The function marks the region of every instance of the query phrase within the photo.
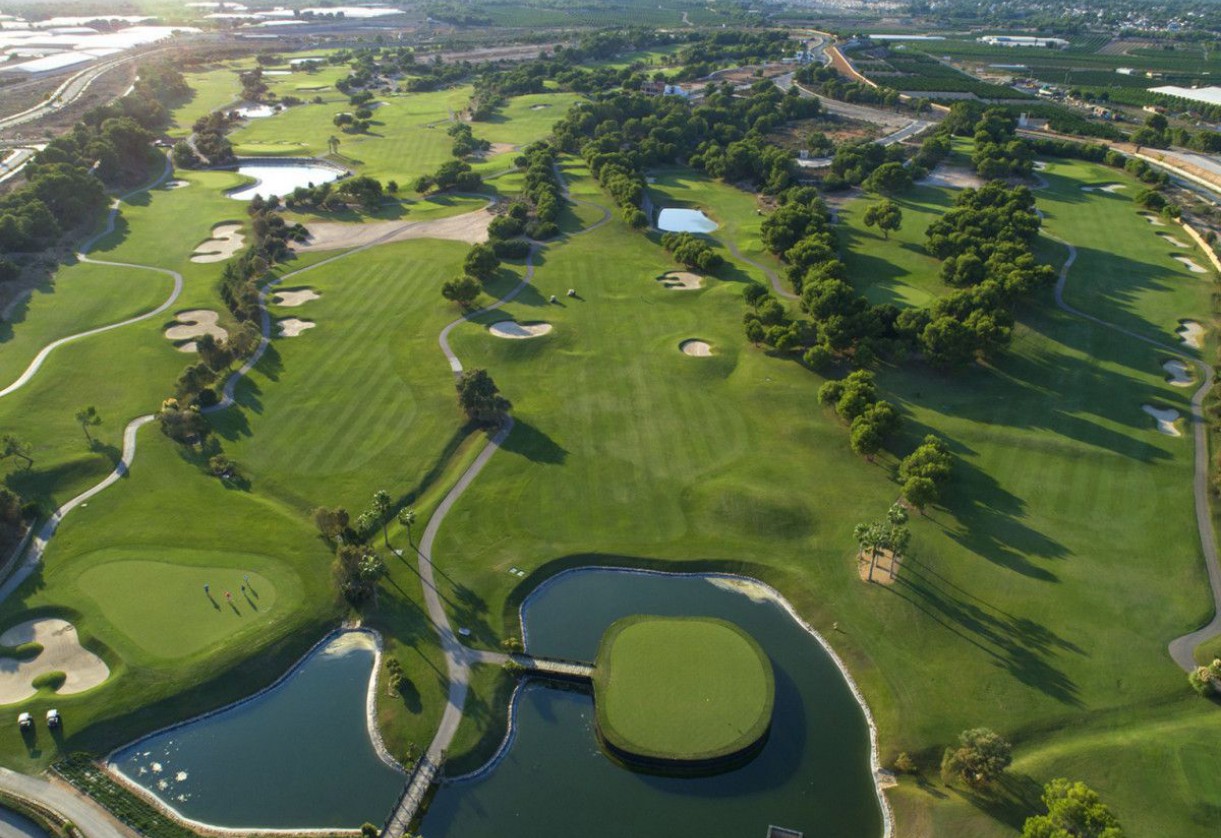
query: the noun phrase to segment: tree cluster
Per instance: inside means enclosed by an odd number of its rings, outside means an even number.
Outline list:
[[[485,139],[476,138],[470,125],[463,122],[455,122],[447,129],[447,133],[452,139],[452,155],[457,158],[462,158],[486,151],[491,148],[491,143]]]
[[[27,525],[27,520],[33,510],[25,504],[20,496],[5,488],[0,488],[0,555],[7,556],[24,536]]]
[[[456,302],[464,309],[469,309],[482,290],[483,284],[495,277],[500,267],[500,259],[493,244],[473,244],[464,259],[462,275],[443,284],[441,290],[442,296],[446,299]]]
[[[874,373],[864,370],[856,370],[841,380],[829,380],[819,388],[818,397],[820,404],[832,407],[839,417],[850,424],[850,444],[854,453],[865,457],[871,461],[901,425],[901,417],[896,408],[887,401],[879,400]]]
[[[1016,120],[1009,112],[998,109],[988,109],[973,127],[974,149],[971,162],[978,174],[986,180],[1006,179],[1011,177],[1028,178],[1033,170],[1034,157],[1030,146],[1016,136]]]
[[[951,476],[953,458],[945,442],[935,435],[927,435],[916,449],[900,462],[899,475],[904,500],[922,512],[928,506],[939,501],[941,489]]]
[[[868,579],[872,581],[878,558],[882,551],[890,552],[894,561],[900,559],[910,542],[910,531],[906,525],[908,521],[907,511],[897,502],[889,508],[884,518],[871,522],[858,523],[854,529],[854,537],[862,554],[868,553],[870,562],[868,574]]]
[[[1042,801],[1048,813],[1028,818],[1024,824],[1020,838],[1124,838],[1124,832],[1114,814],[1096,792],[1081,782],[1073,782],[1063,778],[1052,779],[1043,788]]]
[[[475,424],[487,426],[495,426],[500,424],[512,406],[509,400],[500,393],[499,389],[488,372],[482,368],[463,371],[456,384],[459,405],[469,421]]]
[[[1012,749],[1010,743],[989,728],[975,728],[960,733],[958,746],[945,749],[941,765],[942,777],[947,783],[957,779],[973,789],[981,789],[992,785],[1012,762]]]
[[[661,244],[680,263],[690,268],[696,268],[705,273],[714,273],[723,263],[723,257],[714,251],[707,241],[690,233],[667,232],[661,238]]]
[[[900,144],[885,146],[869,141],[860,141],[840,145],[833,156],[830,171],[823,180],[823,188],[829,191],[836,191],[850,187],[863,185],[874,172],[884,166],[890,166],[880,180],[872,181],[870,191],[887,192],[900,192],[911,186],[911,175],[907,174],[906,180],[895,172],[894,166],[903,169],[904,151]]]
[[[378,180],[367,176],[357,176],[338,181],[296,188],[284,198],[285,206],[290,209],[310,209],[339,210],[352,208],[371,213],[382,205],[386,197],[386,191]]]
[[[458,160],[451,160],[441,164],[433,174],[420,176],[414,183],[414,189],[417,193],[425,194],[431,191],[442,192],[451,190],[461,192],[474,192],[482,187],[482,180],[479,174],[473,171],[469,163]]]

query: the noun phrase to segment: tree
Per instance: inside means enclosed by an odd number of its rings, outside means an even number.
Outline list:
[[[12,434],[5,434],[0,440],[0,460],[16,457],[25,460],[27,469],[31,468],[34,461],[31,455],[31,446]]]
[[[756,347],[765,339],[765,329],[761,321],[757,318],[752,318],[746,321],[745,330],[747,339]]]
[[[888,239],[889,232],[899,230],[901,226],[902,216],[901,208],[893,201],[886,199],[867,208],[863,218],[864,224],[868,227],[876,226],[883,232],[884,238]]]
[[[1049,813],[1028,818],[1023,827],[1022,838],[1123,838],[1124,833],[1115,816],[1094,791],[1081,782],[1071,782],[1067,779],[1060,778],[1051,780],[1044,788],[1042,799]]]
[[[95,406],[90,405],[77,411],[75,417],[78,424],[80,424],[89,444],[92,445],[94,441],[89,432],[89,427],[96,427],[100,425],[102,420]]]
[[[478,280],[470,276],[465,275],[446,282],[442,285],[441,291],[443,298],[458,303],[462,309],[469,309],[482,291],[482,286]]]
[[[910,172],[899,162],[888,162],[879,166],[860,184],[866,191],[888,195],[896,194],[911,188],[913,183]]]
[[[409,544],[412,543],[412,529],[417,517],[416,511],[410,507],[399,510],[397,518],[400,524],[406,528]]]
[[[335,135],[330,135],[327,140],[329,152],[332,154],[337,154],[339,149],[340,141]]]
[[[902,495],[907,502],[918,509],[922,516],[926,507],[936,502],[939,497],[938,487],[931,478],[919,476],[914,476],[907,479],[902,486]]]
[[[336,541],[341,539],[349,524],[349,515],[346,509],[339,507],[333,508],[319,507],[314,510],[312,515],[314,523],[322,535],[329,540]]]
[[[474,369],[463,372],[456,385],[459,403],[469,420],[481,424],[490,425],[499,424],[503,416],[511,407],[509,400],[503,396],[487,371],[482,369]]]
[[[993,783],[1012,762],[1012,745],[989,728],[975,728],[960,733],[958,746],[945,749],[941,767],[942,777],[948,782],[953,779],[959,779],[972,788],[983,788]]]
[[[382,526],[385,544],[389,549],[390,545],[388,538],[388,522],[387,520],[391,506],[391,498],[389,494],[386,490],[380,490],[375,493],[372,502],[372,511],[376,515]]]
[[[464,269],[466,274],[479,280],[486,281],[494,277],[500,266],[500,261],[491,245],[485,244],[474,244],[468,253],[464,261]]]

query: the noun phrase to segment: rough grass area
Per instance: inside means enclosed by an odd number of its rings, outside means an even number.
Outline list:
[[[741,629],[725,620],[697,618],[684,619],[637,616],[617,622],[606,631],[599,648],[595,671],[595,703],[599,733],[614,750],[632,757],[668,762],[713,760],[742,752],[760,739],[771,723],[775,686],[771,662],[756,641]]]

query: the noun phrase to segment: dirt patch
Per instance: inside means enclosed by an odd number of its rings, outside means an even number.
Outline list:
[[[277,329],[280,336],[285,337],[296,337],[306,330],[314,328],[317,324],[312,321],[302,320],[295,318],[288,318],[277,321]]]
[[[1171,257],[1182,264],[1193,273],[1207,273],[1206,269],[1187,256],[1176,256]]]
[[[686,355],[693,357],[710,357],[712,353],[711,347],[707,342],[696,339],[683,340],[679,345],[679,349]]]
[[[900,564],[898,560],[890,550],[880,549],[875,558],[871,558],[869,553],[862,551],[857,555],[858,567],[858,574],[861,581],[872,582],[885,585],[891,585],[895,583]],[[870,572],[871,562],[873,566],[872,578],[870,578]]]
[[[209,238],[199,244],[191,257],[191,261],[197,263],[213,263],[227,260],[237,253],[244,243],[244,238],[241,232],[241,225],[237,223],[224,223],[214,227]]]
[[[684,271],[674,271],[657,278],[658,282],[662,283],[665,288],[672,290],[696,290],[703,287],[703,278],[696,274]]]
[[[1190,320],[1181,320],[1176,332],[1179,336],[1181,341],[1188,346],[1199,349],[1203,347],[1204,328],[1200,323]]]
[[[1161,433],[1170,436],[1179,437],[1183,435],[1175,423],[1181,417],[1177,410],[1167,408],[1160,409],[1151,405],[1146,404],[1142,406],[1143,411],[1155,419],[1157,424],[1157,430]]]
[[[104,661],[81,645],[75,628],[72,624],[58,618],[43,618],[24,622],[10,628],[0,635],[0,644],[12,647],[32,642],[40,644],[44,649],[29,661],[0,658],[0,704],[9,704],[27,699],[37,693],[31,682],[40,675],[51,672],[62,672],[67,676],[57,692],[60,696],[83,692],[104,683],[111,673]]]
[[[942,165],[935,168],[920,184],[958,189],[973,188],[981,188],[984,184],[983,179],[977,174],[969,169]]]
[[[291,244],[294,251],[305,252],[344,249],[375,244],[427,238],[465,242],[469,244],[482,243],[488,241],[488,226],[496,216],[485,209],[444,219],[414,222],[396,221],[384,221],[361,223],[329,222],[312,222],[309,226],[310,236],[308,242]]]
[[[301,289],[287,290],[279,291],[274,294],[274,304],[283,307],[297,307],[302,305],[307,302],[320,299],[320,295],[311,288],[303,288]]]
[[[1186,363],[1177,359],[1166,360],[1161,366],[1168,376],[1167,381],[1174,386],[1181,387],[1187,387],[1191,385],[1193,381]]]
[[[514,144],[506,143],[492,143],[490,147],[484,154],[485,157],[492,157],[516,150],[518,146]]]
[[[488,327],[489,333],[498,338],[513,339],[527,339],[542,336],[552,331],[553,325],[544,322],[520,323],[515,321],[508,320],[495,323]]]
[[[176,343],[179,350],[185,352],[195,352],[197,347],[193,339],[210,334],[217,342],[227,340],[228,332],[218,325],[219,313],[209,310],[189,310],[175,314],[178,324],[165,329],[165,337]]]

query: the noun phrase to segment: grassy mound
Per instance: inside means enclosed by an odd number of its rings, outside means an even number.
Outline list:
[[[709,763],[744,753],[761,740],[770,727],[774,696],[774,679],[770,660],[755,640],[735,625],[718,619],[635,616],[618,621],[606,631],[599,649],[594,680],[598,733],[613,753],[630,760],[652,763]]]
[[[65,672],[57,670],[42,673],[32,680],[31,685],[36,689],[41,690],[46,689],[52,691],[57,691],[65,683],[67,676]]]

